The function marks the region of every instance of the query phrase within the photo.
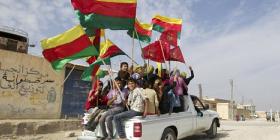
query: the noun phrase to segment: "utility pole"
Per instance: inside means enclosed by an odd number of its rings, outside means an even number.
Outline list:
[[[250,109],[251,113],[252,116],[256,114],[253,113],[255,113],[254,108],[253,99],[250,99],[250,103],[251,105]]]
[[[273,112],[271,107],[270,109],[270,122],[272,122],[272,120],[273,116],[272,118]]]
[[[278,111],[277,109],[275,118],[277,118],[277,122],[279,123],[280,122],[279,109]]]
[[[233,107],[234,109],[233,100],[233,79],[230,79],[231,93],[230,107],[230,113],[231,115],[230,116],[233,121],[234,118],[234,111]]]
[[[202,84],[198,84],[199,92],[199,97],[201,101],[203,99],[202,90]]]

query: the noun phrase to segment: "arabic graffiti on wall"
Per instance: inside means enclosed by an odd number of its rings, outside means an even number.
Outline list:
[[[55,82],[53,81],[55,80],[49,79],[48,74],[43,74],[33,68],[28,68],[22,65],[16,66],[13,68],[3,69],[0,64],[0,88],[2,92],[0,92],[0,96],[14,96],[10,94],[12,94],[16,93],[20,96],[25,96],[25,97],[34,95],[35,94],[43,94],[46,92],[50,92],[53,94],[57,93],[56,92],[55,90],[52,86],[50,89],[45,88],[50,84]],[[12,91],[17,91],[15,92],[10,92]]]
[[[35,118],[38,116],[45,118],[54,118],[54,113],[58,117],[60,114],[60,108],[62,92],[62,82],[64,78],[64,72],[60,73],[55,73],[51,68],[48,62],[41,58],[33,56],[16,53],[4,52],[0,50],[0,112],[0,119],[9,117],[14,119],[14,116],[18,116],[15,118]]]

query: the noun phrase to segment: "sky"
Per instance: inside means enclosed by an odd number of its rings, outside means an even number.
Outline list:
[[[172,67],[178,67],[181,71],[185,71],[189,73],[188,66],[190,65],[194,68],[195,77],[188,87],[191,94],[198,95],[198,84],[202,83],[203,95],[210,97],[230,99],[230,79],[234,80],[234,98],[237,102],[241,102],[243,96],[245,103],[252,103],[256,105],[258,110],[262,110],[267,111],[271,108],[275,110],[280,110],[280,13],[280,0],[156,0],[138,0],[137,14],[137,18],[142,22],[150,23],[153,16],[157,14],[183,19],[183,27],[180,45],[187,63],[186,65],[174,62],[171,62]],[[15,27],[26,31],[29,35],[30,43],[37,46],[29,49],[29,54],[38,56],[42,56],[42,50],[40,46],[40,40],[62,33],[79,23],[75,16],[70,0],[8,0],[0,0],[0,25]],[[129,55],[131,55],[132,46],[132,39],[126,35],[126,31],[116,31],[106,30],[106,36]],[[139,42],[135,40],[134,50],[135,60],[140,63],[144,63],[140,55],[140,47]],[[130,61],[126,57],[122,56],[113,58],[113,68],[118,69],[118,63],[123,60]],[[159,33],[153,32],[153,41],[159,37]],[[148,44],[141,43],[142,47]]]

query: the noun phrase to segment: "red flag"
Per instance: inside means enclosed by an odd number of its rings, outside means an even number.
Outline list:
[[[96,56],[91,56],[93,57],[89,57],[86,61],[88,64],[92,64],[93,63],[97,60]]]
[[[160,37],[161,42],[166,42],[173,46],[178,46],[177,43],[178,36],[178,32],[176,31],[170,30],[169,30],[162,32],[162,33]]]
[[[153,61],[158,62],[164,63],[166,59],[167,61],[169,57],[169,53],[170,49],[169,51],[170,46],[167,42],[155,41],[155,42],[148,45],[149,46],[144,47],[142,53],[143,51],[143,55],[144,59],[149,59]]]
[[[94,39],[92,41],[94,48],[95,46],[98,51],[99,53],[100,51],[100,42],[102,34],[101,31],[102,33],[101,29],[98,29],[94,30],[95,34]],[[85,61],[89,64],[91,64],[96,61],[98,56],[92,56],[90,57]]]
[[[178,61],[184,63],[185,63],[185,61],[182,53],[180,48],[179,47],[178,45],[177,47],[173,47],[175,48],[170,49],[170,58],[167,60],[172,61]]]
[[[102,37],[101,32],[102,32],[101,29],[96,29],[95,32],[95,34],[96,32],[95,37],[93,41],[93,45],[96,47],[97,47],[98,52],[99,51],[100,45],[101,35]]]

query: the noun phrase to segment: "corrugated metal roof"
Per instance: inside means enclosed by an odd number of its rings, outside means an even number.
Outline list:
[[[0,25],[0,31],[9,33],[17,35],[28,38],[28,33],[20,29],[15,28],[7,26],[4,26]]]

